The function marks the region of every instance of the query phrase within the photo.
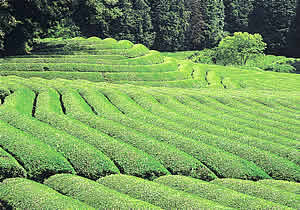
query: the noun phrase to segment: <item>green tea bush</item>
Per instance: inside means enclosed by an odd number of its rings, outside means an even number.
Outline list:
[[[74,199],[79,200],[97,209],[160,209],[160,208],[145,202],[133,198],[126,195],[113,190],[98,183],[82,177],[69,174],[58,174],[51,177],[45,180],[44,184],[65,195]]]
[[[63,195],[50,188],[45,185],[27,179],[21,178],[11,178],[3,181],[0,185],[0,204],[2,201],[5,205],[4,207],[8,209],[30,209],[34,210],[45,209],[61,209],[59,210],[68,209],[94,209],[86,204],[79,201]]]
[[[252,163],[231,154],[225,152],[215,147],[210,146],[201,142],[162,128],[164,124],[173,125],[175,124],[165,120],[164,120],[145,111],[135,103],[125,94],[119,91],[108,89],[101,89],[101,91],[105,96],[95,93],[88,92],[83,94],[87,101],[99,115],[119,122],[125,125],[141,132],[156,139],[167,143],[174,146],[202,162],[219,177],[232,177],[256,179],[269,178],[269,176]],[[124,117],[122,113],[128,114],[129,117]]]
[[[225,140],[220,141],[220,137],[199,129],[191,129],[191,127],[178,123],[178,119],[174,119],[176,115],[173,111],[171,116],[158,102],[156,99],[151,96],[136,89],[132,90],[128,88],[123,90],[132,98],[125,96],[121,97],[122,93],[118,93],[118,95],[114,94],[113,97],[108,96],[115,106],[116,106],[125,113],[132,117],[169,130],[187,137],[201,141],[201,142],[218,148],[224,151],[229,152],[254,163],[265,171],[278,179],[284,179],[292,181],[296,181],[300,179],[299,166],[285,159],[273,154],[239,142],[238,141],[225,138],[221,138]],[[157,135],[157,132],[152,132],[151,135]],[[173,120],[169,119],[174,117]],[[170,120],[163,119],[165,118]]]
[[[25,177],[27,176],[27,172],[26,171],[18,162],[15,158],[0,147],[0,182],[4,179],[8,178],[17,177]]]
[[[176,88],[202,88],[202,81],[198,80],[188,79],[184,80],[166,81],[127,81],[123,80],[119,81],[115,81],[112,83],[121,84],[129,84],[141,86],[159,87]]]
[[[1,133],[0,134],[0,146],[5,150],[12,154],[15,159],[22,165],[27,172],[29,178],[36,180],[42,180],[46,177],[50,176],[57,173],[73,173],[75,172],[73,168],[69,162],[62,155],[58,153],[48,145],[43,143],[39,140],[7,124],[0,120]]]
[[[0,64],[0,68],[4,71],[36,71],[45,72],[52,71],[75,72],[150,72],[148,71],[161,72],[176,71],[178,66],[176,60],[172,60],[168,59],[164,63],[151,65],[120,65],[98,64],[72,63],[4,63]]]
[[[247,208],[256,209],[284,209],[288,206],[283,206],[279,204],[275,203],[269,201],[245,194],[223,187],[219,185],[188,177],[180,176],[164,176],[154,180],[154,182],[161,184],[166,185],[174,189],[183,191],[188,193],[193,194],[206,199],[211,200],[225,206],[231,207],[237,209],[249,209]]]
[[[206,79],[208,83],[208,87],[213,88],[224,88],[224,85],[223,87],[221,78],[217,75],[215,71],[208,71],[206,74]]]
[[[111,173],[118,173],[118,170],[114,164],[115,162],[122,173],[130,174],[142,177],[149,177],[149,178],[167,174],[169,173],[161,164],[150,156],[135,148],[129,145],[111,137],[84,124],[74,119],[64,116],[60,104],[60,97],[56,91],[50,90],[40,93],[37,102],[37,110],[36,117],[42,121],[48,123],[52,126],[58,129],[68,133],[75,137],[81,139],[97,148],[111,159],[106,158],[106,163],[102,170]]]
[[[221,185],[225,187],[242,193],[261,198],[277,203],[297,209],[299,209],[300,207],[300,195],[297,195],[293,193],[287,192],[284,191],[278,188],[262,184],[259,182],[254,182],[245,180],[229,179],[217,179],[212,181],[213,184]]]
[[[36,137],[41,141],[49,145],[57,151],[61,153],[73,166],[77,174],[87,177],[91,179],[97,179],[104,175],[103,170],[107,157],[100,151],[95,148],[89,144],[66,133],[60,131],[52,127],[47,124],[43,123],[36,119],[26,115],[32,114],[23,112],[27,110],[21,110],[17,108],[15,103],[11,103],[11,100],[4,104],[0,109],[0,119],[15,127]],[[22,101],[29,102],[31,101],[30,97],[23,97],[22,95],[18,95],[15,97],[15,101]],[[15,96],[19,91],[17,91],[11,96]]]
[[[78,93],[70,91],[63,93],[63,98],[67,115],[71,116],[89,125],[90,126],[117,138],[149,154],[161,163],[173,174],[183,174],[199,178],[210,180],[217,177],[209,170],[200,162],[183,152],[169,145],[147,136],[128,127],[111,120],[105,119],[100,116],[95,116],[90,107],[83,100]],[[100,96],[95,92],[88,90],[81,94],[88,99],[92,96],[94,101],[97,100],[99,106],[102,106],[103,103]],[[119,115],[118,117],[125,120],[126,116]],[[106,109],[109,113],[110,107],[106,106]]]
[[[145,46],[141,44],[135,44],[133,47],[128,50],[124,52],[124,55],[128,57],[129,58],[134,58],[145,55],[148,53],[149,53],[149,49]]]
[[[182,80],[187,79],[191,76],[190,75],[185,73],[186,72],[173,71],[175,72],[131,72],[111,73],[104,73],[104,78],[105,76],[106,81],[123,81],[121,80],[130,81],[167,81]]]
[[[210,209],[230,209],[219,204],[184,192],[175,190],[169,187],[153,182],[141,179],[136,177],[123,175],[111,175],[98,180],[99,183],[105,186],[120,192],[128,195],[134,198],[145,201],[165,209],[201,209],[205,208]]]
[[[49,72],[29,71],[0,71],[0,76],[6,76],[13,75],[25,78],[29,78],[36,77],[47,79],[55,79],[59,78],[71,80],[76,80],[81,79],[90,81],[95,82],[104,82],[105,80],[102,74],[101,74],[97,72],[69,72],[53,71]]]
[[[300,183],[292,182],[281,180],[260,180],[258,183],[269,186],[273,187],[278,188],[283,191],[285,191],[297,194],[299,195],[300,193]]]

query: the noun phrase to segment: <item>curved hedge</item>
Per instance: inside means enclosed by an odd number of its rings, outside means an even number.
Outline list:
[[[4,208],[11,209],[30,209],[34,210],[45,209],[81,209],[95,209],[79,201],[63,195],[46,186],[33,181],[22,178],[11,178],[3,181],[0,185],[0,203],[4,203]]]
[[[90,81],[95,82],[104,82],[105,80],[103,74],[96,72],[71,72],[51,71],[43,72],[35,71],[0,71],[0,76],[6,76],[13,75],[21,77],[26,78],[38,77],[46,79],[55,79],[59,78],[71,80],[76,80],[81,79]]]
[[[176,129],[178,129],[178,125],[174,123],[158,117],[144,110],[125,94],[119,91],[111,89],[105,89],[101,88],[101,92],[111,101],[104,99],[93,100],[93,98],[88,99],[89,102],[100,115],[104,115],[109,119],[117,120],[126,125],[155,138],[170,144],[199,160],[203,163],[219,177],[233,177],[247,179],[253,179],[255,180],[265,178],[270,178],[269,176],[254,164],[229,153],[223,151],[217,148],[201,142],[191,138],[176,133]],[[131,118],[122,118],[117,114],[113,114],[107,110],[114,110],[118,112],[118,109],[130,117]],[[116,106],[115,108],[103,109],[102,102],[100,106],[100,100],[104,101],[109,106]],[[164,129],[167,125],[170,130]]]
[[[91,108],[77,92],[73,91],[66,91],[63,95],[63,99],[66,109],[66,114],[83,122],[90,126],[117,138],[149,154],[161,163],[173,174],[184,174],[199,178],[211,180],[217,177],[200,162],[187,154],[169,145],[147,136],[128,127],[111,120],[108,120],[100,116],[97,116],[93,113]],[[101,106],[99,97],[95,96],[94,100],[97,100],[99,105]],[[82,93],[83,97],[89,93]]]
[[[29,97],[21,95],[17,95],[17,93],[22,91],[17,91],[10,96],[16,96],[14,101],[11,100],[6,102],[0,109],[0,119],[15,127],[32,135],[36,137],[41,141],[49,145],[64,156],[72,165],[76,172],[80,175],[93,179],[97,179],[104,175],[103,173],[107,159],[103,158],[104,154],[89,144],[66,133],[60,131],[52,127],[47,124],[41,122],[34,118],[24,115],[24,114],[28,115],[32,113],[30,109],[30,113],[26,113],[26,109],[22,110],[16,108],[15,100],[19,102],[23,100],[26,104],[27,103],[33,100]],[[31,107],[33,106],[31,102]]]
[[[110,189],[94,181],[88,179],[73,175],[69,174],[59,174],[51,177],[44,181],[44,184],[65,195],[81,201],[95,208],[100,209],[160,209],[160,208],[140,200],[135,199],[126,195]]]
[[[184,192],[175,190],[164,185],[159,184],[154,182],[141,179],[136,177],[123,175],[112,175],[105,177],[98,180],[99,183],[105,186],[123,193],[140,200],[142,200],[165,209],[211,209],[232,209],[219,204]]]
[[[265,151],[229,138],[216,136],[215,134],[209,133],[203,130],[197,129],[183,123],[178,123],[179,118],[177,117],[175,111],[170,115],[156,99],[147,93],[139,91],[136,89],[131,90],[128,88],[123,90],[137,103],[135,110],[140,109],[147,110],[139,112],[134,111],[135,116],[145,121],[153,123],[157,125],[191,138],[196,139],[202,142],[219,148],[224,151],[229,152],[254,163],[261,168],[268,174],[277,179],[284,179],[292,181],[300,181],[300,167],[296,164],[284,158],[278,156],[267,151]],[[124,106],[120,104],[114,103],[118,106]],[[128,112],[129,116],[132,112]],[[223,141],[219,141],[221,137]],[[128,106],[124,107],[128,109]],[[160,121],[157,120],[159,117]]]
[[[279,188],[281,190],[297,194],[299,195],[300,193],[300,183],[292,182],[281,180],[260,180],[258,183],[265,185],[267,185],[273,187]]]
[[[0,147],[0,182],[4,179],[8,178],[17,177],[26,177],[27,175],[27,173],[25,169],[18,163],[16,159]]]
[[[293,208],[298,209],[300,208],[300,195],[297,195],[293,193],[287,192],[275,187],[265,185],[258,182],[254,182],[245,180],[229,179],[217,179],[212,181],[213,184],[221,185],[227,188],[246,194],[261,198],[272,201],[273,202],[288,206]]]
[[[24,167],[28,174],[28,177],[37,180],[42,180],[46,177],[50,176],[57,173],[75,173],[74,169],[68,161],[62,155],[58,153],[48,145],[43,143],[39,140],[7,124],[0,120],[0,126],[1,130],[0,137],[0,146],[14,156],[15,159]]]
[[[76,120],[63,115],[60,102],[60,97],[56,91],[49,89],[48,91],[42,92],[39,95],[37,102],[37,108],[36,117],[41,120],[60,130],[64,131],[92,145],[101,151],[111,159],[106,158],[106,170],[116,174],[117,170],[114,164],[116,164],[122,173],[130,174],[138,176],[152,179],[158,176],[164,175],[169,173],[159,162],[147,154],[125,143],[119,141]]]
[[[244,194],[218,185],[192,178],[188,177],[180,176],[164,176],[156,179],[153,181],[161,184],[166,185],[174,189],[179,190],[196,195],[203,198],[214,201],[222,205],[238,209],[288,209],[288,207],[262,199]]]
[[[0,63],[0,69],[5,72],[8,71],[34,71],[47,72],[51,71],[74,72],[153,72],[151,71],[157,72],[161,72],[176,71],[178,66],[176,60],[166,59],[164,63],[159,64],[147,65],[119,65],[99,64],[77,63]]]

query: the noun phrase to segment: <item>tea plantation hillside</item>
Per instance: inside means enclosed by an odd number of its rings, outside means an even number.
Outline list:
[[[0,209],[189,209],[300,209],[300,142],[300,75],[283,73],[267,72],[257,69],[246,69],[199,64],[164,56],[160,52],[151,50],[140,44],[92,37],[66,40],[60,39],[45,39],[36,44],[32,54],[0,59]]]

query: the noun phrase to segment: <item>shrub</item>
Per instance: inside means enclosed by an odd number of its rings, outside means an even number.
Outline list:
[[[211,182],[215,184],[221,185],[227,188],[246,194],[261,198],[272,201],[273,202],[278,203],[297,209],[299,209],[300,205],[300,196],[293,193],[286,192],[278,188],[265,185],[258,182],[253,182],[245,180],[227,179],[217,179]]]
[[[27,172],[26,171],[18,162],[15,158],[0,147],[0,183],[3,179],[7,178],[16,177],[25,177],[27,176]]]
[[[74,170],[68,161],[60,154],[55,151],[47,145],[35,138],[1,121],[0,122],[1,131],[0,136],[0,146],[14,156],[14,158],[26,169],[29,178],[36,180],[42,180],[46,177],[50,176],[57,173],[74,173]]]
[[[215,175],[197,160],[171,146],[157,140],[149,137],[128,127],[110,120],[105,119],[100,116],[95,116],[91,109],[78,94],[79,93],[68,91],[63,94],[63,98],[67,115],[71,116],[87,124],[92,127],[102,131],[123,141],[136,147],[152,156],[161,163],[171,172],[174,174],[184,174],[199,178],[210,179],[215,178]],[[84,97],[96,96],[92,99],[97,101],[99,106],[104,105],[100,97],[98,97],[96,92],[87,90],[82,93]],[[120,119],[127,118],[123,116],[119,116]],[[107,107],[106,111],[109,111],[111,107]]]
[[[192,178],[188,177],[180,176],[164,176],[154,180],[154,182],[168,186],[174,189],[183,191],[188,193],[193,194],[206,199],[211,200],[225,206],[231,207],[237,209],[249,209],[247,208],[256,209],[283,209],[288,208],[279,204],[275,203],[255,197],[244,194],[218,185]]]
[[[57,92],[49,89],[48,91],[42,92],[39,95],[37,102],[37,110],[36,117],[42,121],[45,122],[58,129],[68,133],[75,137],[81,139],[97,148],[110,158],[112,160],[107,159],[105,166],[102,170],[112,173],[117,173],[118,170],[113,163],[116,163],[122,173],[130,174],[142,177],[150,178],[166,174],[169,172],[158,162],[152,158],[152,157],[129,145],[102,133],[78,121],[63,115],[60,103],[60,97]]]
[[[157,125],[191,138],[200,140],[204,143],[208,144],[239,156],[249,161],[253,162],[267,173],[272,175],[272,177],[279,179],[284,179],[292,181],[296,181],[300,179],[299,166],[294,163],[267,151],[262,150],[238,141],[230,139],[226,137],[220,137],[212,133],[208,133],[207,131],[198,129],[194,127],[191,128],[191,124],[187,124],[188,119],[173,112],[170,116],[169,110],[164,107],[152,96],[136,89],[130,89],[128,88],[124,90],[134,101],[136,103],[146,111],[138,113],[137,110],[142,108],[135,108],[133,112],[128,112],[129,116],[134,113],[135,117],[139,117],[139,119],[146,120]],[[161,122],[154,120],[154,115],[160,116]],[[124,107],[122,103],[113,103],[117,106]],[[222,138],[221,144],[220,142],[220,138]],[[169,120],[164,120],[165,118]],[[128,106],[124,108],[128,108]]]
[[[18,109],[11,99],[10,101],[5,103],[5,105],[0,108],[0,119],[15,127],[36,137],[41,141],[49,145],[57,151],[61,153],[71,163],[75,170],[77,174],[93,179],[97,179],[109,172],[105,170],[105,165],[107,161],[107,157],[103,153],[87,143],[68,134],[60,131],[56,129],[29,116],[25,116],[24,114],[29,115],[31,113],[23,113],[27,111]],[[15,96],[15,101],[21,102],[20,101],[30,102],[31,101],[30,97],[23,97],[23,95],[17,95],[21,91],[17,91],[11,96]]]
[[[193,62],[207,64],[215,64],[216,62],[216,53],[214,49],[205,49],[201,51],[198,51],[194,54],[189,57],[189,59],[193,61]]]
[[[63,195],[46,186],[33,181],[22,178],[11,178],[3,181],[0,185],[0,201],[3,202],[8,209],[30,209],[34,210],[45,209],[93,209],[93,208],[79,201]]]
[[[105,80],[102,74],[101,74],[97,72],[62,72],[58,71],[46,72],[40,72],[36,71],[32,72],[28,71],[0,71],[0,76],[6,76],[13,75],[25,78],[29,78],[36,77],[47,79],[55,79],[59,78],[71,80],[76,80],[81,79],[90,81],[95,82],[104,82]]]
[[[225,209],[227,208],[211,201],[183,192],[175,190],[164,185],[161,185],[157,183],[141,179],[136,177],[123,175],[112,175],[99,179],[98,181],[100,184],[128,195],[134,198],[145,201],[162,208],[171,209],[201,209],[205,208],[212,209]]]
[[[4,63],[0,64],[0,68],[4,71],[38,71],[45,72],[52,71],[75,72],[150,72],[152,71],[157,72],[161,72],[176,71],[178,66],[176,60],[168,59],[163,63],[151,65],[120,65],[98,64],[76,63]]]
[[[288,64],[272,64],[267,66],[266,66],[264,70],[278,72],[283,72],[288,73],[297,71],[295,70],[297,69],[293,66]]]
[[[148,203],[133,198],[126,195],[110,189],[94,181],[88,179],[73,175],[69,174],[59,174],[49,177],[44,183],[44,184],[65,195],[81,201],[95,208],[100,209],[159,209],[159,208]]]
[[[299,195],[300,193],[300,183],[292,182],[281,180],[260,180],[258,183],[265,185],[271,186],[272,187],[279,188],[281,190],[297,194]]]
[[[128,57],[129,58],[134,58],[145,55],[149,52],[149,49],[145,46],[141,44],[137,44],[135,45],[131,48],[129,50],[125,51],[124,55]]]
[[[145,134],[151,136],[156,139],[167,143],[174,146],[202,162],[217,175],[223,177],[229,177],[248,178],[255,179],[266,178],[270,177],[263,172],[263,171],[253,164],[238,157],[206,144],[168,130],[163,128],[166,123],[170,126],[175,124],[168,121],[164,120],[145,111],[144,111],[125,94],[119,91],[111,89],[101,89],[101,92],[106,95],[104,96],[99,93],[94,93],[90,91],[87,93],[83,93],[84,96],[89,103],[99,115],[114,120]],[[129,117],[124,117],[122,112],[129,115]]]

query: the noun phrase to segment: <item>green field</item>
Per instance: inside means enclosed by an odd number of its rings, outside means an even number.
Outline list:
[[[120,40],[92,38],[56,39],[41,39],[30,55],[0,58],[0,209],[188,209],[300,209],[300,74],[269,72],[256,68],[246,69],[194,63],[183,58],[192,52],[172,54],[150,50],[142,45]]]

